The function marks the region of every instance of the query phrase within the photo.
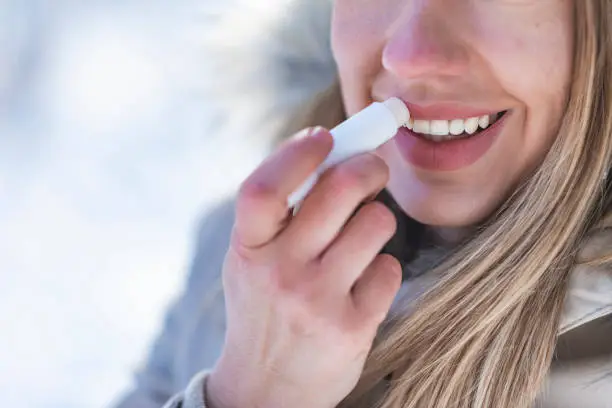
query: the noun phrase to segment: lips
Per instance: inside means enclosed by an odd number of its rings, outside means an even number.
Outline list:
[[[432,141],[417,133],[405,127],[400,128],[394,140],[399,152],[406,161],[415,166],[426,170],[439,171],[454,171],[472,165],[487,153],[502,130],[511,115],[509,111],[492,125],[468,137],[441,141]],[[451,112],[447,109],[433,118],[430,115],[429,120],[436,120],[445,119],[457,114],[462,114],[466,112]],[[475,115],[484,114],[491,111],[473,111],[469,113]],[[419,119],[419,112],[410,112]]]

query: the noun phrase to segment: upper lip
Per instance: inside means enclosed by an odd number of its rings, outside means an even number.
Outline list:
[[[475,106],[470,106],[460,102],[446,102],[434,103],[423,105],[412,103],[403,98],[397,97],[405,103],[409,110],[413,119],[420,120],[442,120],[465,119],[476,117],[481,117],[487,115],[494,115],[506,109],[492,110],[494,109]]]

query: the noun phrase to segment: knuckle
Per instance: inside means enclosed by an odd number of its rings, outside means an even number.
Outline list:
[[[247,180],[241,184],[238,193],[238,201],[243,202],[257,202],[264,201],[268,199],[272,196],[274,192],[272,188],[268,185],[264,183],[251,180]]]
[[[316,285],[306,282],[300,282],[294,289],[293,293],[296,300],[301,304],[306,305],[311,309],[315,309],[320,300],[321,296],[320,290],[318,289]]]
[[[360,187],[363,183],[364,176],[355,170],[356,169],[346,165],[340,165],[335,168],[331,171],[330,178],[331,183],[335,189],[343,191],[348,190],[352,190]]]
[[[388,166],[384,160],[376,154],[372,153],[366,153],[357,158],[354,165],[363,173],[370,179],[377,180],[375,181],[381,180],[380,181],[388,179],[390,175],[390,170]]]
[[[402,266],[398,259],[393,256],[389,254],[380,254],[379,257],[379,262],[382,268],[389,270],[401,275],[402,271]]]
[[[245,181],[240,187],[237,195],[236,206],[236,210],[238,214],[242,214],[260,211],[260,209],[268,204],[268,203],[273,202],[276,195],[276,192],[274,188],[262,182]]]
[[[329,325],[330,313],[322,313],[316,299],[316,292],[313,290],[305,290],[301,289],[292,291],[291,296],[285,297],[280,304],[281,310],[293,332],[298,332],[302,334],[313,334],[324,330]]]
[[[375,265],[377,275],[376,280],[378,281],[377,285],[384,288],[384,292],[391,293],[395,293],[400,288],[402,281],[402,276],[403,272],[401,264],[397,259],[390,255],[384,254],[379,256],[376,260]]]
[[[332,169],[329,175],[329,195],[333,197],[348,197],[365,195],[368,190],[368,176],[362,172],[350,166],[339,166],[333,169]]]
[[[382,177],[381,178],[383,186],[386,186],[388,183],[390,179],[390,169],[388,165],[384,162],[382,164],[381,175]]]
[[[267,272],[266,274],[268,286],[270,291],[271,296],[282,299],[291,297],[295,287],[295,283],[290,279],[287,273],[287,268],[285,265],[278,263],[274,263],[267,268]]]
[[[371,156],[373,171],[374,171],[382,176],[386,178],[388,178],[390,174],[390,170],[389,167],[385,161],[380,157],[374,154],[370,153],[368,154]]]
[[[306,303],[315,299],[314,295],[311,292],[312,283],[303,278],[305,276],[311,276],[312,272],[296,261],[291,259],[286,256],[282,257],[276,256],[280,259],[269,264],[266,269],[266,279],[273,295],[283,299],[301,299]]]
[[[390,176],[389,168],[383,159],[371,153],[365,153],[348,161],[336,167],[336,180],[338,184],[347,188],[362,190],[364,193],[369,192],[373,189],[386,185]]]
[[[393,233],[397,228],[397,221],[395,216],[392,211],[388,208],[382,203],[375,201],[368,204],[364,209],[367,213],[367,217],[369,222],[376,228],[386,232]]]
[[[229,279],[240,284],[242,284],[253,287],[257,287],[262,280],[261,267],[261,261],[257,258],[260,258],[258,251],[245,250],[245,248],[230,246],[227,253],[224,261],[223,274]]]
[[[275,299],[276,307],[289,323],[294,330],[303,332],[316,330],[324,327],[329,326],[330,313],[324,311],[324,302],[321,301],[322,296],[321,289],[317,284],[316,279],[308,279],[310,280],[296,278],[294,274],[286,275],[287,269],[278,267],[270,270],[271,275],[269,279],[272,289],[270,295]],[[298,275],[315,276],[314,271],[303,271],[306,273]]]

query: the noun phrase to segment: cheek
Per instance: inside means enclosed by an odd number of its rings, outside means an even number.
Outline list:
[[[528,120],[539,122],[545,119],[548,124],[557,124],[564,108],[568,95],[572,71],[572,60],[574,51],[572,18],[569,7],[561,7],[554,13],[532,13],[531,19],[525,16],[521,18],[508,18],[502,21],[490,19],[483,15],[477,21],[481,22],[477,28],[481,54],[505,92],[514,98],[518,104],[525,108]]]
[[[353,2],[345,0],[339,0],[335,2],[332,23],[332,51],[339,66],[345,66],[359,62],[363,54],[358,51],[363,46],[367,46],[367,43],[372,41],[373,35],[367,21],[364,17],[362,8],[367,6],[365,1],[357,1]]]
[[[336,0],[334,4],[334,11],[332,23],[332,49],[337,65],[347,111],[353,112],[361,108],[364,103],[368,98],[370,85],[374,78],[380,71],[381,67],[382,50],[384,47],[385,33],[394,22],[393,12],[397,10],[402,0]]]
[[[403,0],[335,0],[332,23],[332,47],[335,55],[341,60],[348,56],[354,57],[359,54],[368,55],[364,50],[370,50],[376,46],[381,47],[384,43],[384,36],[385,32],[393,22]]]

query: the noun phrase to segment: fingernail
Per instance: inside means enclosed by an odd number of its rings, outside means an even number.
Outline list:
[[[325,128],[320,126],[318,126],[314,128],[313,127],[310,138],[314,138],[320,140],[318,141],[323,141],[323,140],[327,141],[332,138],[329,131]]]
[[[324,128],[320,126],[316,126],[316,127],[307,128],[293,135],[290,139],[293,140],[299,140],[310,137],[315,137],[319,134],[321,134],[324,130]]]

